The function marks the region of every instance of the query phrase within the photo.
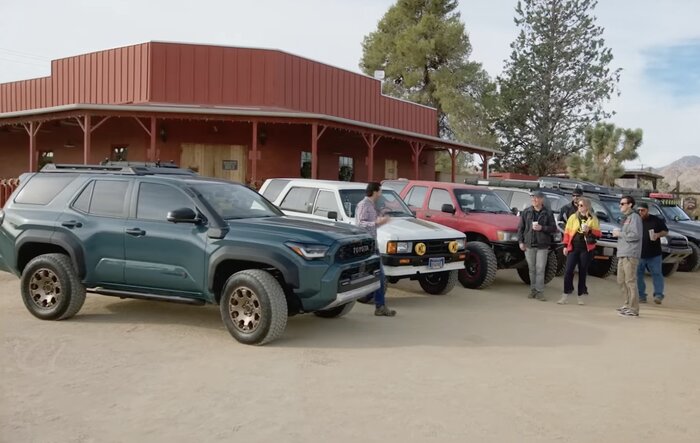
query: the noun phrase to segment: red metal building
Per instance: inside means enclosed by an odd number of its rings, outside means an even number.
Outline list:
[[[307,175],[313,177],[336,180],[341,173],[351,174],[355,182],[399,177],[434,178],[434,150],[450,150],[454,158],[459,150],[477,153],[487,159],[500,151],[438,139],[435,109],[384,96],[378,80],[279,51],[203,45],[151,42],[96,52],[52,61],[50,77],[0,84],[0,178],[15,177],[25,171],[32,171],[49,161],[64,163],[97,163],[105,159],[136,161],[153,160],[172,161],[197,170],[202,174],[255,183],[271,177]]]

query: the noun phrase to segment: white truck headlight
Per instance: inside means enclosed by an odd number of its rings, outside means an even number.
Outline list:
[[[497,233],[499,241],[517,241],[518,237],[517,232],[502,231],[498,231]]]

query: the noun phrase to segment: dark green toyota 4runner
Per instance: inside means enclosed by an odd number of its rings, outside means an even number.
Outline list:
[[[86,292],[119,297],[166,301],[198,305],[214,303],[219,305],[223,321],[233,337],[242,343],[263,344],[278,338],[284,331],[288,316],[311,311],[321,317],[338,317],[349,312],[357,299],[379,289],[379,261],[373,239],[364,230],[335,222],[313,222],[286,217],[261,195],[240,184],[197,176],[189,170],[149,166],[105,166],[49,165],[40,172],[21,175],[19,186],[0,214],[0,269],[21,276],[21,294],[27,309],[39,319],[56,320],[71,318],[81,309]]]

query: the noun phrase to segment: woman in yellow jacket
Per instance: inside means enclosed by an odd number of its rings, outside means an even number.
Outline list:
[[[586,280],[588,268],[592,260],[597,239],[601,237],[600,222],[591,209],[591,201],[587,198],[579,198],[577,211],[568,218],[565,229],[563,241],[565,246],[564,253],[567,257],[566,268],[564,276],[564,291],[562,297],[557,303],[566,305],[568,296],[573,293],[574,288],[573,284],[574,272],[577,265],[579,270],[578,287],[578,304],[583,305],[582,295],[588,295]]]

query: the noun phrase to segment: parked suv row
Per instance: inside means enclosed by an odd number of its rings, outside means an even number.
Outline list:
[[[363,229],[328,220],[324,223],[286,217],[281,211],[258,193],[240,184],[196,176],[190,170],[148,166],[116,166],[48,165],[40,172],[21,175],[19,186],[0,213],[0,269],[20,276],[22,298],[28,310],[38,318],[52,320],[69,319],[81,309],[87,292],[117,297],[167,301],[195,305],[218,304],[223,321],[231,335],[242,343],[263,344],[272,341],[283,333],[289,315],[312,311],[322,317],[338,317],[348,312],[356,300],[379,289],[379,262],[374,239]]]

